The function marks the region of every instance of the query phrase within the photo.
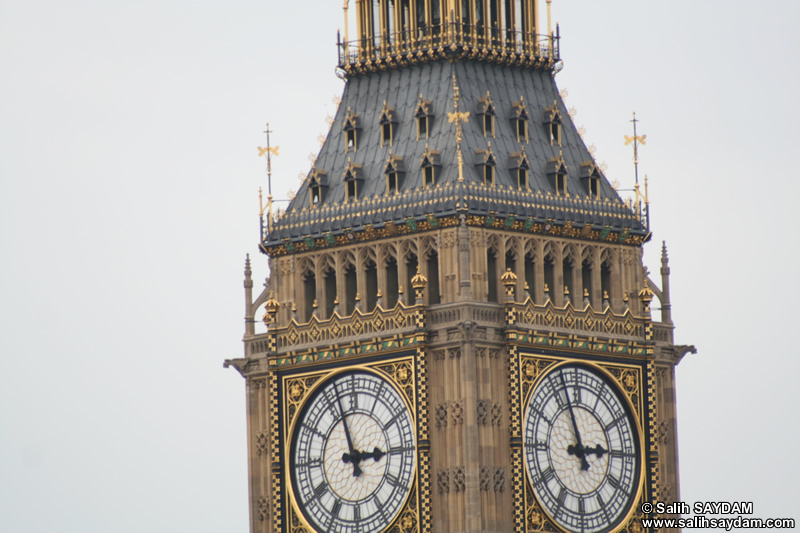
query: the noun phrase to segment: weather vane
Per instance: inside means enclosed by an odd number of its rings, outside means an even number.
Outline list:
[[[633,137],[624,136],[626,146],[633,144],[635,175],[635,185],[636,203],[637,215],[641,218],[642,212],[641,201],[642,197],[640,190],[638,176],[638,144],[646,145],[646,135],[637,135],[637,121],[635,112],[633,112],[633,118],[631,121],[633,124]],[[644,195],[646,223],[649,228],[649,203],[647,177],[645,175],[645,193]]]
[[[268,187],[267,206],[268,213],[267,224],[267,234],[269,233],[273,218],[273,200],[271,188],[271,159],[272,155],[278,156],[280,146],[270,147],[270,135],[269,124],[267,123],[265,132],[266,136],[266,147],[257,147],[259,157],[266,156],[267,160]],[[260,215],[262,230],[262,239],[264,236],[263,226],[264,210],[261,187],[259,188]]]

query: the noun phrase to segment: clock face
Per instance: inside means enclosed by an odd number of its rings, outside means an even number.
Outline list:
[[[609,531],[625,519],[635,499],[640,484],[641,468],[640,442],[636,424],[626,401],[612,382],[601,372],[589,366],[575,364],[559,366],[542,377],[529,399],[524,418],[525,458],[529,476],[537,498],[546,512],[556,523],[567,531],[592,533]]]
[[[337,374],[320,385],[303,407],[294,426],[290,456],[290,466],[294,495],[305,518],[315,530],[329,532],[375,532],[385,530],[398,515],[407,499],[414,479],[416,463],[415,426],[408,408],[400,393],[385,379],[368,371],[355,371]]]

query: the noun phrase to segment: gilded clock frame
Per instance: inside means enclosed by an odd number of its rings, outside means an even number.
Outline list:
[[[405,403],[416,431],[416,453],[413,480],[407,496],[398,514],[385,531],[393,533],[421,533],[430,531],[429,503],[430,499],[430,453],[427,423],[420,422],[427,419],[427,379],[423,349],[419,347],[416,353],[394,354],[387,358],[343,362],[341,359],[336,365],[300,369],[295,367],[289,372],[273,375],[279,406],[275,414],[280,417],[278,435],[273,434],[273,442],[280,450],[284,465],[288,465],[298,416],[317,388],[339,374],[357,371],[365,371],[384,379],[401,397]],[[288,533],[310,533],[315,531],[305,518],[296,499],[291,473],[284,467],[279,475],[273,469],[273,502],[283,503],[284,517],[278,530]]]
[[[652,461],[653,445],[644,437],[649,434],[648,427],[654,415],[651,411],[654,376],[654,366],[652,362],[579,358],[536,352],[525,347],[514,346],[509,351],[509,371],[513,382],[510,390],[512,411],[516,403],[517,416],[512,415],[512,444],[517,436],[520,446],[512,446],[511,467],[515,506],[515,531],[526,532],[550,532],[567,533],[568,531],[557,524],[535,496],[529,473],[525,464],[522,440],[525,407],[531,395],[545,375],[559,367],[572,364],[583,365],[606,377],[626,403],[633,418],[640,450],[640,475],[633,503],[612,533],[641,533],[641,504],[647,500],[647,493],[653,493],[658,475],[656,461]]]

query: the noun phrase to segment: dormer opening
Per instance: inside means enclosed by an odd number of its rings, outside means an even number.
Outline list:
[[[489,143],[486,150],[477,150],[477,157],[476,166],[482,167],[481,170],[483,184],[489,186],[493,186],[495,182],[495,173],[496,161],[491,148],[491,143]]]
[[[600,179],[601,175],[599,169],[593,161],[588,161],[581,163],[580,176],[583,182],[589,197],[595,200],[600,198]]]
[[[518,188],[522,190],[530,190],[529,179],[530,168],[525,151],[519,151],[521,152],[511,154],[511,165],[509,167],[513,174],[511,175],[516,175]]]
[[[346,194],[345,199],[346,202],[354,202],[358,201],[358,196],[363,183],[363,179],[361,176],[361,165],[352,162],[348,160],[348,163],[344,174],[345,190]]]
[[[392,131],[392,123],[386,123],[382,124],[381,131],[381,148],[387,145],[390,146],[392,145],[393,132]]]
[[[353,152],[357,151],[358,135],[359,126],[358,121],[358,114],[352,112],[350,108],[348,108],[343,125],[343,130],[345,134],[345,153]]]
[[[387,194],[395,194],[398,192],[398,188],[397,173],[393,172],[387,174]]]
[[[439,152],[434,150],[430,150],[426,144],[426,148],[422,158],[420,167],[421,167],[423,182],[424,187],[431,187],[435,186],[436,182],[439,164]]]
[[[561,154],[559,156],[551,159],[547,165],[547,175],[551,178],[551,182],[555,190],[556,195],[561,195],[568,196],[567,181],[567,176],[568,170]]]
[[[417,140],[423,139],[427,140],[429,138],[431,121],[432,117],[431,112],[431,101],[423,98],[421,93],[415,114],[415,116],[417,123]]]
[[[309,195],[310,207],[313,208],[321,204],[324,200],[328,187],[328,179],[325,171],[314,168],[310,173],[308,178],[309,188]]]
[[[524,102],[523,97],[520,97],[520,101],[512,104],[514,118],[513,119],[514,126],[517,136],[517,142],[522,143],[527,143],[529,139],[528,132],[528,114]]]
[[[389,195],[398,193],[401,186],[401,177],[403,172],[402,157],[393,155],[390,153],[387,162],[384,168],[384,173],[386,176],[386,190]]]
[[[562,119],[556,101],[554,101],[553,105],[546,108],[545,111],[545,123],[548,133],[548,137],[552,146],[561,146],[562,142]]]
[[[484,167],[484,185],[490,186],[494,185],[494,177],[495,171],[494,165],[490,164],[486,164]]]
[[[396,126],[396,121],[394,118],[394,110],[392,106],[387,106],[386,101],[384,101],[383,108],[379,120],[381,147],[392,146],[393,140],[394,130]]]
[[[491,99],[490,92],[487,91],[486,96],[479,99],[478,106],[478,115],[482,116],[483,133],[485,137],[496,137],[495,120],[496,113]]]
[[[559,195],[567,195],[566,174],[562,173],[556,173],[556,193]]]

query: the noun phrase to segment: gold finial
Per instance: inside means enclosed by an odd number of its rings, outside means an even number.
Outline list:
[[[411,282],[413,289],[422,289],[427,285],[428,281],[426,277],[421,273],[421,268],[417,265],[417,270],[415,276],[412,277]]]
[[[638,293],[639,299],[643,301],[647,305],[653,299],[654,293],[649,287],[648,280],[645,278],[644,280],[643,289]]]
[[[500,280],[503,285],[508,286],[516,284],[518,278],[514,272],[512,272],[510,268],[507,268],[505,273],[501,276]]]
[[[633,124],[633,136],[631,137],[625,135],[625,145],[633,144],[633,154],[635,174],[635,181],[636,209],[637,215],[641,220],[641,198],[642,198],[639,187],[638,174],[638,148],[639,144],[646,145],[646,135],[637,135],[637,121],[635,112],[633,112],[633,118],[631,121]]]
[[[281,304],[276,300],[274,295],[274,291],[270,290],[269,297],[265,304],[266,311],[263,320],[266,324],[275,323],[275,316]]]
[[[344,22],[344,38],[345,46],[347,42],[348,44],[349,39],[348,18],[348,14],[349,0],[343,0]]]
[[[266,155],[267,161],[268,187],[267,205],[268,215],[267,225],[266,228],[269,234],[273,221],[273,213],[271,187],[271,155],[279,156],[279,146],[271,147],[270,144],[270,135],[269,124],[266,122],[266,129],[264,132],[266,135],[266,148],[258,147],[259,157]],[[263,204],[261,207],[261,216],[263,220]],[[260,203],[261,201],[261,191],[259,191]]]

